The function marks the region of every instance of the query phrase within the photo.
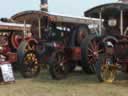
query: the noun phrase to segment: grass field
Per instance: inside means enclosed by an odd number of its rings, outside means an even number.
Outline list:
[[[21,75],[17,73],[16,76],[16,83],[12,84],[2,85],[0,85],[0,96],[128,96],[128,79],[127,75],[125,76],[121,76],[123,75],[118,76],[117,80],[112,84],[103,83],[99,83],[95,75],[87,75],[81,72],[75,72],[69,75],[66,79],[58,81],[54,80],[52,80],[48,73],[49,72],[41,72],[39,76],[35,78],[31,79],[25,79],[20,76]]]

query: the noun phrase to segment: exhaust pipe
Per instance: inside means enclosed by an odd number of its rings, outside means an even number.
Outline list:
[[[41,0],[40,9],[41,11],[45,11],[48,12],[48,0]]]

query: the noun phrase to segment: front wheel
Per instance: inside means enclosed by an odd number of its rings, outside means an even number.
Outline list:
[[[26,53],[25,54],[22,61],[22,67],[21,65],[22,69],[21,71],[23,72],[21,72],[24,77],[26,78],[30,77],[34,77],[37,76],[40,71],[40,66],[36,52],[32,51],[29,51]]]
[[[59,80],[65,78],[67,76],[68,70],[68,66],[66,62],[66,60],[63,52],[61,51],[57,51],[53,53],[50,59],[49,68],[50,73],[53,79]]]
[[[26,41],[22,41],[17,51],[18,57],[18,62],[19,66],[18,66],[21,73],[23,77],[27,78],[31,78],[32,77],[37,76],[40,71],[40,67],[38,55],[36,51],[36,42],[34,40],[28,41],[24,40]]]
[[[95,68],[98,79],[100,82],[106,82],[111,83],[115,80],[117,71],[116,72],[117,67],[116,69],[116,64],[113,62],[111,61],[115,61],[113,59],[115,58],[111,57],[113,58],[108,58],[103,54],[102,53],[99,57],[99,60],[98,58],[96,65],[95,63]]]

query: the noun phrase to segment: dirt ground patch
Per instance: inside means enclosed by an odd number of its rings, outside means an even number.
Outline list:
[[[49,72],[41,72],[39,76],[35,78],[31,79],[25,79],[21,77],[19,73],[16,74],[16,83],[12,84],[4,85],[0,85],[0,96],[128,96],[128,80],[127,76],[123,76],[121,74],[119,78],[119,75],[117,79],[113,84],[102,83],[99,83],[95,75],[88,75],[84,73],[80,72],[75,72],[69,75],[66,79],[58,81],[54,80],[52,80],[48,73]]]

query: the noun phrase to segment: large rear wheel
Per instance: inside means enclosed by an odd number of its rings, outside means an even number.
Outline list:
[[[89,74],[95,73],[94,65],[96,64],[98,56],[99,56],[99,54],[103,52],[103,50],[101,46],[99,46],[99,42],[92,36],[93,37],[89,37],[83,40],[81,44],[81,50],[82,54],[81,52],[82,56],[82,66],[84,71]]]

